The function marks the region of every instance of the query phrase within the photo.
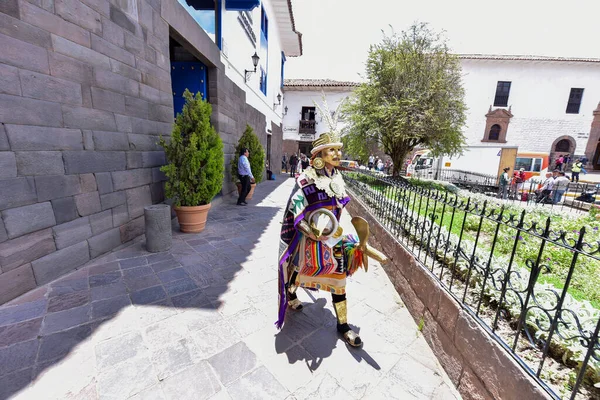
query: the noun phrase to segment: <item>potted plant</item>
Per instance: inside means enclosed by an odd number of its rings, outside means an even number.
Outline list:
[[[210,104],[202,99],[199,93],[194,97],[190,91],[186,90],[184,96],[186,101],[181,113],[177,115],[169,144],[161,136],[160,145],[164,148],[168,164],[160,168],[168,178],[165,187],[165,195],[174,200],[174,207],[182,232],[198,233],[204,229],[210,204],[215,195],[222,189],[224,173],[224,160],[223,145],[221,139],[210,122],[212,108]]]
[[[235,157],[232,158],[230,166],[231,170],[232,181],[236,182],[239,194],[241,191],[241,183],[238,176],[238,164],[240,152],[244,148],[248,148],[249,152],[249,161],[252,173],[255,179],[255,183],[251,184],[251,189],[246,198],[247,200],[251,200],[257,183],[262,181],[265,164],[265,153],[258,137],[250,126],[248,124],[243,134],[239,140],[235,150]]]

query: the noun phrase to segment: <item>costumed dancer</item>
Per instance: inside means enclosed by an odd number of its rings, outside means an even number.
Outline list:
[[[358,216],[352,219],[358,236],[344,234],[339,222],[343,209],[350,200],[347,194],[342,176],[337,168],[342,158],[341,149],[343,145],[338,134],[333,131],[321,135],[313,144],[311,164],[296,180],[296,184],[287,205],[281,231],[279,269],[279,313],[276,325],[280,329],[283,325],[287,307],[299,312],[303,306],[296,293],[299,286],[311,290],[323,290],[331,293],[337,320],[337,330],[348,344],[355,347],[362,346],[362,341],[358,334],[349,327],[347,317],[346,277],[352,275],[361,267],[368,268],[367,254],[383,262],[387,260],[385,256],[367,245],[369,230],[366,221]],[[328,111],[321,114],[327,116],[331,115]]]

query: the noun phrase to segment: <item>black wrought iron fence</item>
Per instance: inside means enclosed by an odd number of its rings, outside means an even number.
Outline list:
[[[597,272],[600,267],[600,237],[597,230],[600,224],[591,218],[582,226],[569,232],[561,221],[553,217],[514,208],[494,201],[455,194],[432,185],[428,187],[411,185],[406,179],[356,171],[345,171],[344,177],[350,190],[367,208],[463,306],[550,394],[556,398],[600,398],[600,390],[594,386],[600,379],[599,333],[600,329],[600,279]]]

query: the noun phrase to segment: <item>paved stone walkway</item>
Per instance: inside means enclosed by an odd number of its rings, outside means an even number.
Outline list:
[[[337,336],[334,316],[329,294],[299,291],[299,298],[307,304],[301,313],[289,313],[284,329],[278,333],[273,324],[276,318],[276,272],[278,240],[282,210],[294,183],[280,175],[280,181],[260,184],[249,208],[236,207],[229,198],[211,210],[207,229],[198,235],[184,235],[175,231],[173,247],[168,253],[150,254],[143,250],[141,242],[107,256],[61,279],[0,307],[0,398],[33,399],[326,399],[343,398],[352,399],[459,399],[458,395],[380,266],[373,262],[368,273],[360,270],[348,283],[349,321],[359,329],[365,344],[361,350],[348,348]],[[351,226],[347,214],[342,223],[347,230]]]

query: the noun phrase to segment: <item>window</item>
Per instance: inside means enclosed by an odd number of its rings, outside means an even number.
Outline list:
[[[498,81],[497,86],[494,102],[494,106],[499,107],[507,107],[511,84],[511,82],[503,81]]]
[[[500,125],[496,124],[494,124],[491,128],[488,136],[488,140],[493,141],[498,141],[500,137],[501,129]]]
[[[260,85],[260,89],[262,93],[266,95],[267,93],[267,74],[263,68],[261,66],[260,71],[261,69]]]
[[[515,171],[520,170],[522,167],[525,171],[529,171],[528,172],[532,170],[532,163],[533,159],[532,158],[524,157],[518,157],[516,158],[515,167]]]
[[[264,7],[261,6],[261,32],[264,36],[267,40],[268,38],[268,18],[265,11]]]
[[[315,119],[315,111],[316,111],[315,107],[302,107],[302,120],[309,121],[314,121]]]
[[[581,102],[584,89],[582,88],[572,88],[570,93],[566,110],[566,113],[573,114],[578,114],[580,109]]]

